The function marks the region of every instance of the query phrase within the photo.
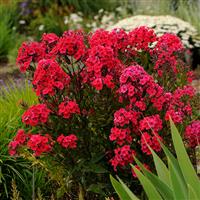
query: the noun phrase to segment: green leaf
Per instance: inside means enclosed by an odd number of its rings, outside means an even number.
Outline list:
[[[105,155],[104,153],[100,153],[98,154],[92,155],[92,158],[90,162],[92,163],[96,163],[100,161]]]
[[[147,195],[149,199],[150,200],[162,200],[162,198],[154,186],[149,179],[142,174],[137,168],[133,166],[133,169],[137,176]]]
[[[169,159],[168,166],[169,164],[170,177],[173,190],[173,193],[174,199],[187,199],[187,188],[185,188],[184,179],[180,176],[179,175],[179,174],[175,168],[175,167]]]
[[[85,169],[83,169],[87,172],[100,173],[108,173],[108,172],[104,167],[99,164],[89,163]]]
[[[155,152],[156,151],[153,151],[150,147],[151,153],[152,153],[154,162],[158,176],[160,179],[162,181],[170,187],[170,180],[169,171],[164,163]]]
[[[194,190],[189,184],[188,186],[188,199],[193,200],[198,200],[199,198],[198,199],[198,194],[197,194],[195,190],[194,192]]]
[[[124,189],[131,198],[131,199],[135,199],[136,197],[129,188],[125,185],[123,181],[118,177],[118,179]]]
[[[173,193],[170,187],[164,183],[164,182],[159,179],[159,177],[147,170],[137,158],[134,158],[138,166],[140,167],[144,174],[152,183],[157,189],[159,191],[163,198],[168,200],[173,199]],[[133,165],[130,166],[133,168]]]
[[[105,189],[106,185],[101,183],[96,183],[98,184],[92,184],[88,187],[87,191],[93,192],[98,194],[102,194],[105,195],[104,191],[103,190],[104,187]]]
[[[186,182],[196,191],[199,197],[200,197],[200,183],[199,179],[191,162],[187,153],[181,137],[175,125],[171,119],[170,118],[170,123],[172,138],[178,161],[184,177]]]
[[[168,162],[169,164],[169,160],[171,162],[174,167],[174,168],[178,174],[181,179],[184,180],[184,177],[182,173],[181,169],[177,160],[173,155],[164,144],[160,142],[162,148],[166,156],[167,156]],[[185,181],[183,182],[185,190],[185,191],[187,190],[187,186]]]
[[[123,184],[120,184],[116,179],[111,176],[113,175],[110,175],[110,179],[113,186],[115,190],[119,196],[121,200],[140,200],[132,193],[131,197],[128,193],[127,193],[123,186],[125,186],[124,182]]]

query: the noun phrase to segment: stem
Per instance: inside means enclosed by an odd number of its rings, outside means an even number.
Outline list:
[[[81,184],[79,184],[79,190],[78,199],[80,200],[84,200],[84,192],[83,188]]]
[[[33,165],[33,170],[32,183],[32,200],[35,200],[35,168]]]

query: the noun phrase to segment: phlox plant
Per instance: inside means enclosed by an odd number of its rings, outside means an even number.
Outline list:
[[[82,31],[65,31],[60,38],[53,33],[44,34],[39,42],[24,42],[19,49],[17,61],[21,72],[26,74],[28,79],[32,82],[33,89],[38,97],[39,103],[28,108],[22,116],[22,121],[27,127],[28,131],[20,129],[9,145],[9,153],[14,156],[19,155],[22,150],[29,151],[40,160],[47,157],[52,159],[65,169],[67,180],[70,180],[70,190],[63,189],[63,195],[66,191],[68,197],[72,198],[76,195],[85,199],[100,199],[106,196],[112,196],[112,190],[109,184],[109,173],[116,173],[126,180],[132,186],[138,181],[130,172],[130,163],[135,164],[134,156],[140,158],[147,169],[153,170],[151,153],[148,146],[163,157],[160,144],[157,138],[170,146],[168,121],[170,116],[177,126],[185,130],[188,124],[199,126],[200,121],[195,118],[195,91],[190,84],[192,80],[192,73],[184,61],[184,48],[180,40],[177,36],[167,33],[161,36],[157,36],[152,29],[143,26],[135,29],[128,33],[121,29],[115,29],[109,32],[102,29],[98,30],[93,33],[86,34]],[[186,135],[192,148],[198,144],[199,140],[198,130],[194,128],[187,128]]]

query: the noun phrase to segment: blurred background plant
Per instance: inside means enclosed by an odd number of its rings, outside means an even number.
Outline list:
[[[14,44],[13,40],[14,40],[15,31],[14,24],[16,23],[17,19],[16,10],[16,6],[14,5],[8,4],[0,4],[0,37],[0,62],[7,62],[7,56],[11,48],[13,48]]]

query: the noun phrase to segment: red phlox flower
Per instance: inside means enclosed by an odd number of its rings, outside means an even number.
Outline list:
[[[130,120],[128,114],[129,116],[128,112],[129,111],[127,111],[123,108],[121,108],[115,112],[114,115],[114,123],[116,126],[120,126],[123,127],[125,125],[129,124]]]
[[[117,43],[114,44],[114,48],[117,50],[121,50],[122,52],[126,52],[128,44],[128,35],[123,29],[117,28],[115,30],[114,28],[111,32],[111,33],[115,39],[114,41]]]
[[[152,130],[156,132],[160,131],[161,129],[162,131],[162,120],[161,120],[159,115],[157,113],[156,115],[152,115],[147,117],[144,117],[140,122],[140,129],[141,131],[146,130]]]
[[[37,95],[40,96],[45,95],[49,94],[48,95],[52,96],[55,94],[55,90],[57,89],[62,90],[69,85],[70,81],[70,79],[69,75],[65,73],[59,65],[54,61],[50,59],[44,59],[39,62],[36,70],[34,74],[33,80],[32,82]]]
[[[118,50],[123,50],[123,51],[127,48],[128,42],[128,36],[126,32],[122,29],[114,29],[111,31],[110,32],[102,29],[100,29],[96,31],[89,37],[89,43],[91,48],[92,48],[99,45],[111,47],[117,54]]]
[[[95,79],[101,79],[102,83],[106,85],[110,88],[113,88],[114,86],[114,82],[117,77],[119,77],[119,75],[123,67],[123,66],[120,61],[121,60],[118,60],[112,48],[108,46],[103,46],[100,45],[96,46],[92,47],[94,48],[89,49],[88,53],[89,55],[85,63],[87,68],[86,68],[89,75],[89,78],[93,86],[95,82]]]
[[[114,47],[115,42],[116,44],[116,39],[113,34],[108,31],[107,31],[103,29],[99,29],[95,31],[89,38],[89,44],[91,48],[95,47],[99,45],[105,46]]]
[[[141,150],[148,155],[151,155],[151,152],[148,146],[148,145],[154,150],[157,152],[161,151],[161,147],[159,142],[157,138],[159,138],[162,142],[162,139],[158,134],[154,133],[154,136],[150,136],[147,132],[144,132],[141,137]]]
[[[159,37],[159,38],[155,48],[159,49],[161,51],[165,51],[174,52],[172,53],[176,52],[181,51],[185,48],[184,47],[182,43],[180,38],[175,35],[171,33],[166,33]]]
[[[10,142],[8,146],[9,152],[10,155],[13,156],[17,154],[17,148],[25,144],[27,140],[29,137],[29,135],[25,133],[26,132],[22,129],[19,129],[16,135],[12,141]]]
[[[62,147],[67,148],[73,149],[77,147],[77,141],[78,139],[76,135],[72,134],[68,135],[69,136],[64,136],[62,133],[57,139],[57,141]]]
[[[194,120],[196,121],[192,121],[192,123],[187,126],[185,131],[184,136],[188,142],[189,146],[189,147],[194,148],[197,146],[199,146],[200,142],[200,120]]]
[[[121,146],[122,145],[125,143],[129,143],[129,145],[132,141],[132,137],[130,135],[130,130],[129,128],[121,129],[120,129],[116,127],[115,127],[111,129],[111,133],[109,137],[110,140],[112,141],[116,141],[117,144]]]
[[[115,84],[113,82],[113,76],[109,75],[106,75],[103,79],[103,83],[109,88],[113,89],[115,86]]]
[[[47,45],[52,45],[58,42],[59,38],[56,34],[52,33],[44,33],[42,36],[42,42],[43,40],[46,44],[47,42]]]
[[[80,114],[80,109],[77,103],[75,102],[77,101],[66,101],[68,102],[63,102],[59,105],[59,109],[58,114],[63,116],[64,118],[69,119],[72,115],[73,114]]]
[[[96,78],[95,80],[91,82],[91,85],[97,90],[102,90],[103,86],[103,83],[101,78]]]
[[[185,86],[182,88],[178,88],[173,92],[170,100],[168,103],[167,112],[166,110],[165,120],[169,120],[170,117],[170,115],[175,124],[176,123],[182,123],[185,117],[189,115],[192,115],[192,108],[189,100],[195,95],[195,91],[193,87],[191,86]]]
[[[161,76],[162,76],[163,72],[165,73],[169,73],[170,72],[173,74],[177,74],[178,72],[177,68],[178,62],[177,63],[178,58],[176,55],[177,53],[182,52],[183,52],[184,49],[183,44],[182,44],[180,39],[175,35],[168,33],[165,34],[161,36],[160,36],[154,50],[153,51],[157,58],[156,61],[154,69],[158,71],[158,75]]]
[[[194,80],[194,75],[193,71],[188,71],[187,74],[187,82],[190,83]]]
[[[140,26],[140,27],[134,29],[128,33],[128,42],[132,49],[133,48],[135,50],[140,50],[149,51],[150,49],[150,45],[155,42],[157,41],[157,37],[154,31],[154,30],[144,26]]]
[[[46,134],[45,136],[38,134],[34,134],[36,135],[31,135],[29,141],[27,142],[27,146],[33,151],[35,156],[39,156],[43,153],[47,153],[51,151],[52,149],[52,143],[50,135]]]
[[[37,126],[35,125],[46,123],[48,119],[49,115],[51,111],[47,107],[45,104],[37,104],[39,105],[35,105],[31,106],[27,111],[26,110],[22,117],[22,122],[28,125],[33,126]]]
[[[150,97],[155,97],[157,98],[158,93],[157,89],[158,85],[154,82],[153,78],[148,74],[146,72],[143,67],[142,67],[138,65],[134,65],[136,66],[131,66],[123,70],[121,75],[120,78],[120,83],[119,94],[126,100],[128,99],[130,103],[136,107],[138,109],[142,111],[146,110],[146,101],[148,97],[147,96],[148,92],[150,95]]]
[[[68,30],[70,31],[65,31],[62,36],[59,40],[56,46],[53,48],[52,53],[54,55],[59,53],[60,54],[66,56],[64,55],[72,56],[77,60],[78,60],[84,57],[86,52],[86,47],[84,43],[84,37],[82,32],[80,31],[74,31]]]
[[[122,166],[128,165],[128,164],[133,162],[133,158],[136,154],[134,150],[131,149],[129,145],[125,145],[123,146],[118,148],[114,150],[115,156],[110,160],[111,164],[116,172],[117,170],[117,166],[124,167]]]
[[[167,110],[167,111],[165,115],[165,120],[169,120],[170,118],[171,116],[171,118],[173,121],[173,122],[178,124],[179,122],[179,124],[183,122],[184,113],[183,112],[175,111],[174,109],[171,109]]]
[[[52,51],[56,45],[59,40],[59,38],[56,34],[52,33],[44,33],[42,36],[42,42],[45,44],[46,48],[46,52],[48,52],[48,55],[47,53],[46,58],[53,58],[53,55],[56,59],[56,55],[53,54],[56,53]]]
[[[20,70],[22,73],[26,72],[27,69],[29,69],[31,62],[38,62],[46,56],[45,49],[44,45],[42,43],[34,42],[23,42],[20,48],[19,47],[18,55],[16,61],[17,65],[19,65],[20,69]]]

